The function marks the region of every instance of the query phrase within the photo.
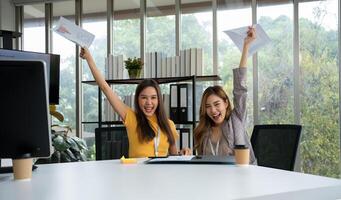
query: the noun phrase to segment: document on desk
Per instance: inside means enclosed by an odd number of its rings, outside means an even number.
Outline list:
[[[153,158],[147,161],[150,163],[157,162],[166,162],[181,161],[187,161],[191,160],[196,156],[191,155],[189,156],[170,156],[163,158]]]
[[[53,31],[54,31],[63,37],[77,44],[82,47],[86,47],[89,48],[95,37],[93,34],[83,29],[72,22],[61,16],[57,24],[53,29]]]
[[[235,164],[235,160],[234,156],[196,156],[190,155],[192,156],[170,156],[163,158],[151,158],[144,163],[149,164]]]
[[[263,29],[259,24],[255,24],[257,25],[254,25],[256,33],[256,40],[252,42],[249,49],[248,56],[251,56],[261,48],[271,42],[271,40],[264,30]],[[231,39],[234,43],[239,49],[242,52],[244,41],[245,37],[247,36],[248,26],[247,26],[239,28],[230,30],[229,30],[224,31]]]

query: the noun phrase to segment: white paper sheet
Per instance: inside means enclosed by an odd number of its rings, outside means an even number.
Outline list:
[[[259,24],[256,24],[255,26],[256,36],[256,40],[252,42],[249,49],[248,56],[251,56],[256,52],[262,47],[271,42],[271,40],[264,30],[263,29]],[[223,31],[231,38],[231,39],[239,49],[242,52],[244,40],[247,35],[248,27],[249,26],[247,26],[239,28],[230,30]]]
[[[153,162],[158,162],[162,161],[160,162],[175,161],[188,161],[194,158],[196,156],[192,155],[186,155],[182,156],[169,156],[165,158],[154,158],[148,161],[148,162],[152,163]]]
[[[70,21],[63,17],[60,17],[60,18],[57,24],[53,29],[53,31],[54,31],[63,37],[81,46],[81,47],[85,47],[89,48],[95,37],[92,33],[89,32],[76,25]]]

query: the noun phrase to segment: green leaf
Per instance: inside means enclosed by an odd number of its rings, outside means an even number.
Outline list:
[[[60,161],[63,162],[72,162],[72,160],[70,156],[65,152],[60,152],[61,157]]]
[[[56,151],[64,151],[70,147],[70,145],[66,142],[62,136],[58,135],[58,136],[52,139],[52,145],[55,147]]]
[[[76,150],[76,151],[80,151],[80,149],[77,143],[78,142],[73,139],[73,138],[66,136],[65,137],[66,142],[70,145],[70,147]]]
[[[71,159],[73,161],[77,161],[77,159],[73,153],[72,154],[72,150],[71,152],[68,148],[65,152]]]
[[[61,153],[57,151],[56,151],[52,154],[51,159],[51,163],[60,163],[61,161]]]
[[[83,161],[87,161],[87,159],[86,155],[82,152],[80,152],[81,159],[79,160]]]
[[[85,141],[77,137],[72,137],[72,138],[77,144],[81,151],[82,150],[87,150],[88,149],[86,144]]]

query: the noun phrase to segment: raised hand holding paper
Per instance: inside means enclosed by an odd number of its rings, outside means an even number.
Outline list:
[[[267,34],[265,32],[262,27],[258,24],[254,25],[256,32],[256,40],[251,43],[248,54],[250,56],[254,54],[256,52],[262,47],[271,42],[271,40]],[[225,32],[231,39],[239,49],[241,52],[243,48],[244,38],[247,36],[248,26],[247,26],[239,28],[230,30],[223,31]]]
[[[81,28],[70,21],[64,18],[65,17],[60,17],[59,21],[55,27],[53,28],[53,32],[54,31],[65,38],[81,46],[81,47],[85,47],[89,48],[95,37],[94,35],[87,31]]]

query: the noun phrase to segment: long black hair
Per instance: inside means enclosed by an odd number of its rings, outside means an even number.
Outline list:
[[[153,79],[144,79],[137,87],[135,93],[134,103],[137,121],[138,133],[138,137],[141,143],[142,142],[147,142],[153,140],[157,133],[154,132],[147,118],[141,109],[138,102],[139,96],[142,91],[147,87],[152,87],[156,89],[158,101],[158,105],[155,111],[156,116],[158,124],[160,128],[166,135],[168,139],[169,144],[172,145],[175,143],[175,139],[172,133],[165,111],[162,97],[160,88],[158,83]]]

